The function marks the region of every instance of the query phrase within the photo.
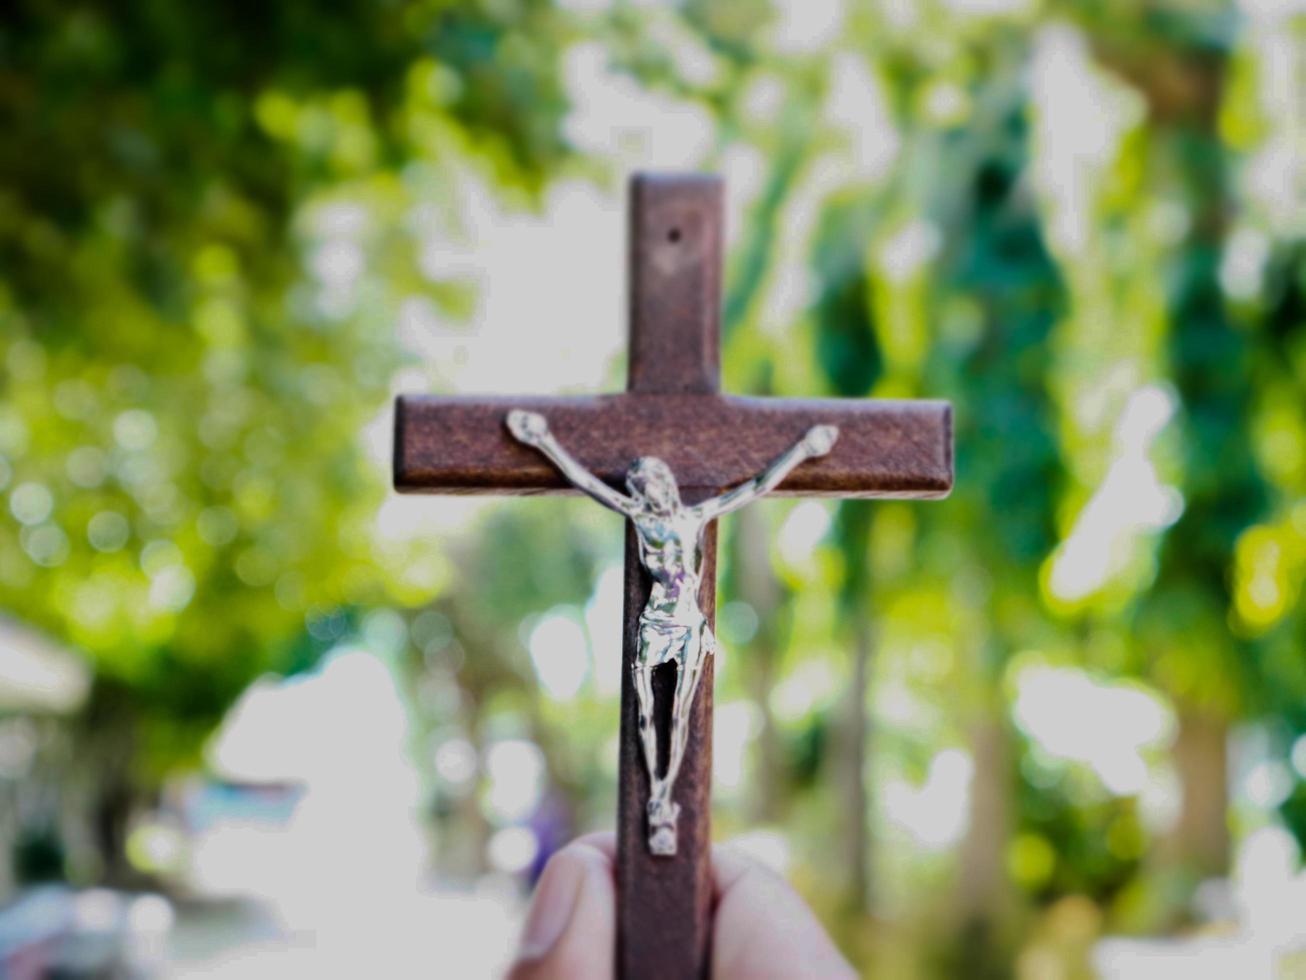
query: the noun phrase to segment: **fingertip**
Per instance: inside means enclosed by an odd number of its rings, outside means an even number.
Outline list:
[[[713,953],[713,976],[720,977],[778,978],[796,976],[819,978],[848,978],[856,975],[807,905],[780,875],[735,849],[727,846],[714,848],[713,863],[715,902]]]
[[[509,972],[509,980],[551,980],[555,978],[576,978],[580,980],[604,980],[612,975],[615,943],[615,888],[611,859],[603,850],[603,840],[582,838],[565,847],[550,859],[539,881],[524,930],[516,961]]]
[[[727,844],[717,844],[712,847],[713,900],[718,903],[721,898],[735,883],[743,875],[751,870],[764,867],[734,846]]]
[[[614,831],[594,831],[577,838],[568,846],[585,846],[595,849],[610,862],[615,862],[616,848],[616,836]]]

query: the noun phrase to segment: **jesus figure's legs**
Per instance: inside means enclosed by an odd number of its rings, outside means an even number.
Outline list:
[[[652,667],[638,664],[632,669],[637,698],[639,733],[651,788],[650,797],[656,795],[658,784],[658,742],[655,724],[654,705],[654,695],[652,683]]]
[[[689,718],[706,657],[711,655],[715,648],[715,639],[705,621],[698,629],[691,630],[685,641],[677,666],[677,674],[672,713],[672,723],[669,758],[666,776],[666,783],[674,783],[681,765],[687,745],[689,730]]]
[[[672,800],[673,785],[679,765],[677,747],[678,708],[685,671],[684,666],[685,650],[697,631],[681,623],[652,619],[641,621],[637,655],[632,674],[637,703],[640,739],[649,778],[650,791],[647,803],[647,815],[650,851],[659,855],[676,854],[675,822],[679,809]],[[666,774],[659,776],[659,744],[652,677],[654,669],[664,664],[673,664],[676,668],[676,686],[672,703],[672,727],[667,736],[670,749]]]
[[[641,630],[639,657],[633,671],[638,706],[641,741],[649,774],[650,792],[647,807],[650,850],[657,855],[675,855],[677,846],[675,826],[679,810],[672,797],[675,782],[687,748],[690,713],[701,679],[705,660],[715,651],[715,638],[705,621],[693,627],[678,626],[670,630],[650,625]],[[670,662],[677,668],[672,698],[667,767],[664,776],[658,777],[658,741],[655,722],[652,674],[654,666]]]
[[[637,695],[640,737],[649,778],[650,790],[647,808],[650,848],[655,854],[670,855],[676,852],[675,821],[678,809],[670,799],[674,776],[670,771],[660,779],[658,775],[658,741],[655,723],[652,677],[653,667],[641,664],[633,668],[633,678]]]

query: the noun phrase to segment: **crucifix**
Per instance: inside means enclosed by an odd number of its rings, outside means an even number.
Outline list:
[[[723,190],[717,177],[638,175],[631,182],[629,261],[630,316],[627,391],[621,394],[556,397],[400,396],[395,411],[394,484],[402,492],[460,494],[585,493],[627,516],[617,851],[618,925],[616,971],[622,978],[704,976],[709,962],[711,897],[709,820],[716,517],[768,491],[790,496],[932,498],[947,496],[953,481],[951,407],[940,401],[766,399],[722,395],[719,383],[719,326]]]

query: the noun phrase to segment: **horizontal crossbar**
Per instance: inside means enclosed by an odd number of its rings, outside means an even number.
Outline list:
[[[668,462],[682,488],[721,489],[751,478],[815,424],[837,424],[841,433],[832,454],[802,465],[775,491],[781,495],[895,498],[936,498],[948,495],[953,482],[951,405],[942,401],[764,399],[719,395],[620,394],[578,397],[484,397],[400,396],[395,407],[394,486],[409,493],[529,495],[575,493],[541,454],[514,441],[504,423],[510,408],[543,412],[559,441],[583,464],[607,482],[619,487],[630,464],[638,456],[656,456]]]

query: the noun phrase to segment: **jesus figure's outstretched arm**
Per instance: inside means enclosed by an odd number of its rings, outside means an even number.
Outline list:
[[[775,460],[758,476],[735,487],[721,495],[702,502],[695,508],[705,520],[710,520],[737,509],[775,489],[793,469],[806,460],[826,455],[833,446],[838,436],[838,428],[831,425],[813,426],[802,438]]]
[[[537,449],[550,459],[567,480],[596,501],[611,509],[628,516],[634,506],[634,501],[613,489],[589,471],[565,450],[550,431],[544,416],[538,413],[521,410],[513,410],[508,413],[507,424],[512,435],[521,442]]]

